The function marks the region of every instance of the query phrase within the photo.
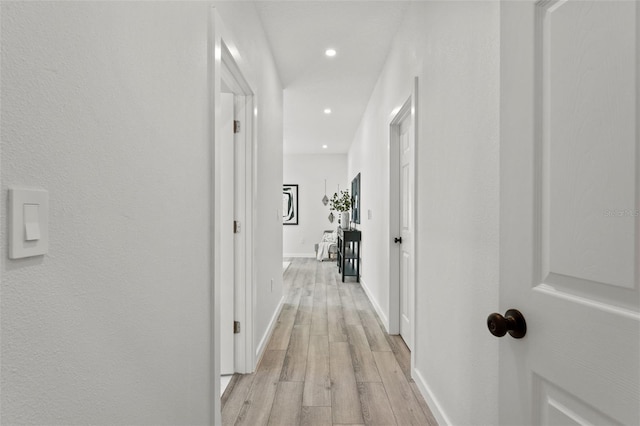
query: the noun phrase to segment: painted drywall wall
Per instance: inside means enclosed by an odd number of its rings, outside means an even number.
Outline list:
[[[283,123],[282,108],[283,96],[281,82],[260,20],[253,2],[234,2],[222,1],[214,3],[228,34],[226,42],[231,42],[237,50],[239,62],[243,69],[248,71],[245,77],[254,89],[257,103],[257,153],[254,172],[256,189],[255,208],[255,224],[254,251],[256,258],[255,270],[254,317],[254,346],[258,352],[264,348],[270,328],[273,324],[283,296],[282,279],[282,175],[283,154],[282,147]]]
[[[396,249],[389,239],[389,124],[396,110],[410,95],[414,77],[419,76],[418,111],[418,138],[416,164],[416,328],[414,376],[442,424],[497,424],[497,416],[497,341],[486,331],[485,318],[498,307],[499,119],[499,2],[413,2],[396,38],[349,153],[349,175],[360,171],[369,178],[362,180],[363,248],[362,281],[383,316],[389,312],[389,251]],[[366,217],[368,209],[372,212],[371,220]]]
[[[290,154],[284,156],[283,171],[284,184],[299,184],[299,225],[283,226],[283,257],[315,257],[314,245],[320,241],[324,230],[336,229],[338,225],[338,213],[333,211],[335,218],[333,224],[327,219],[330,213],[329,204],[326,206],[322,203],[322,199],[325,194],[325,178],[326,180],[326,193],[328,198],[338,191],[338,186],[341,190],[350,189],[350,181],[347,177],[347,154]]]
[[[209,369],[210,355],[209,218],[210,186],[208,124],[207,37],[209,3],[203,2],[2,2],[1,52],[2,200],[6,200],[8,185],[39,187],[49,191],[49,254],[22,260],[8,260],[6,243],[0,246],[2,265],[2,397],[2,424],[208,424],[210,420]],[[3,213],[1,241],[7,242],[7,219]]]

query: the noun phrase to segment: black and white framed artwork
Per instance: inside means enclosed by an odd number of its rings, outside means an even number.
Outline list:
[[[298,184],[283,184],[283,225],[298,225]]]

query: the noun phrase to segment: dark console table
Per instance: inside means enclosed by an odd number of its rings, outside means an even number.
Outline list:
[[[359,281],[359,265],[360,255],[361,231],[357,230],[346,230],[338,227],[338,252],[337,259],[338,271],[342,276],[342,282],[345,282],[345,276],[355,276],[358,283]]]

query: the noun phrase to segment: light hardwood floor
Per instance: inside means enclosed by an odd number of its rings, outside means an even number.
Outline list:
[[[314,259],[288,259],[292,262],[284,273],[285,303],[267,348],[255,373],[247,375],[235,375],[222,398],[222,416],[224,425],[385,425],[438,425],[409,374],[410,352],[400,337],[387,335],[360,284],[351,279],[346,283],[342,283],[334,261],[319,262]]]

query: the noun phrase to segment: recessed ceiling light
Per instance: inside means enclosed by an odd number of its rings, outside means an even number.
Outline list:
[[[331,114],[332,110],[329,108],[325,108],[324,111],[325,114]]]
[[[328,147],[328,145],[324,144],[326,145],[322,145],[323,150],[324,149],[327,149]]]
[[[325,55],[329,57],[333,57],[336,56],[337,53],[335,49],[330,48],[325,51]]]

